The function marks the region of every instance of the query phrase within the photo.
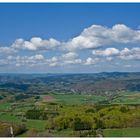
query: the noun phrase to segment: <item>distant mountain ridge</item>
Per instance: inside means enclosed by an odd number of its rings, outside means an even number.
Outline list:
[[[30,94],[54,93],[76,94],[112,94],[116,92],[124,90],[133,91],[140,91],[140,72],[103,72],[101,73],[86,73],[80,74],[82,73],[76,74],[69,74],[39,74],[0,74],[0,90],[18,92],[24,92]]]

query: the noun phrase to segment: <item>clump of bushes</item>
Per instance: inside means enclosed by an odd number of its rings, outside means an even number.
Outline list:
[[[10,123],[0,122],[0,137],[12,137],[11,130],[10,130],[12,126],[13,132],[13,136],[16,136],[23,133],[27,130],[24,124],[14,124]]]
[[[40,100],[40,96],[35,96],[34,99],[38,100],[39,98]]]
[[[75,131],[84,130],[88,130],[92,129],[92,123],[90,121],[79,118],[81,117],[76,117],[73,122],[73,128]]]
[[[1,100],[5,97],[2,96],[0,96],[0,100]]]
[[[87,130],[79,131],[75,131],[73,132],[73,136],[78,137],[95,137],[96,135],[96,131],[92,129],[93,130]]]
[[[135,109],[133,109],[135,106],[134,107],[126,105],[115,105],[111,106],[107,105],[109,106],[105,106],[97,107],[101,109],[96,110],[96,107],[94,108],[93,109],[90,107],[85,109],[81,114],[81,110],[80,109],[75,111],[71,110],[68,111],[70,112],[66,112],[63,114],[60,113],[59,115],[51,119],[51,121],[48,121],[46,127],[46,129],[50,129],[60,131],[66,129],[70,129],[77,132],[76,134],[78,135],[78,131],[93,130],[112,128],[117,128],[136,127],[140,127],[140,110],[139,108]]]
[[[95,113],[97,111],[95,109],[91,108],[89,109],[88,109],[84,112],[87,113]]]
[[[15,96],[15,100],[20,101],[18,100],[22,100],[32,97],[30,95],[24,94],[19,94]]]
[[[120,109],[121,112],[125,113],[129,111],[129,108],[126,106],[121,106]]]
[[[90,130],[94,127],[93,123],[94,125],[94,119],[93,121],[92,117],[86,116],[81,116],[83,117],[77,116],[59,116],[55,118],[50,121],[47,122],[46,129],[52,129],[60,131],[61,130],[70,128],[74,130],[74,131],[85,130]]]
[[[27,119],[37,119],[44,120],[48,119],[47,114],[48,113],[43,110],[37,109],[30,109],[32,110],[28,110],[25,115]]]

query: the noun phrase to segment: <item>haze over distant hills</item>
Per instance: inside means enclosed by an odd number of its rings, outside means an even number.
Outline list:
[[[131,91],[140,91],[140,72],[135,72],[131,73],[127,72],[113,72],[111,73],[105,72],[101,73],[95,73],[75,74],[0,74],[0,90],[5,91],[24,92],[30,94],[55,93],[53,92],[60,94],[62,93],[67,94],[99,94],[103,95],[107,94],[111,94],[115,93],[119,91],[126,91],[124,90]]]

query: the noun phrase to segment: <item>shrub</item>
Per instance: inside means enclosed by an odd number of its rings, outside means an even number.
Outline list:
[[[37,137],[39,132],[37,132],[39,131],[34,128],[33,128],[29,130],[28,129],[27,135],[26,133],[27,137]]]
[[[49,119],[47,122],[46,127],[44,128],[49,129],[55,129],[55,125],[56,126],[53,119]]]
[[[30,109],[32,110],[28,110],[25,115],[27,119],[39,119],[44,120],[48,119],[47,114],[48,113],[42,110],[36,109]]]
[[[82,118],[76,117],[74,120],[74,124],[73,128],[75,131],[84,130],[88,130],[92,129],[92,124],[88,121],[80,119]]]
[[[82,131],[75,131],[73,132],[73,136],[78,137],[95,137],[96,135],[96,131],[94,130],[84,130]]]
[[[39,119],[41,115],[41,111],[36,109],[31,109],[33,110],[28,110],[26,113],[26,118],[29,119]]]
[[[10,131],[10,127],[14,128],[13,129],[13,133],[15,137],[16,136],[26,131],[26,128],[24,124],[16,124],[8,123],[0,122],[0,137],[11,137],[12,136]]]
[[[128,112],[129,111],[128,107],[124,106],[121,106],[120,109],[121,112],[124,113]]]
[[[95,113],[95,109],[88,109],[84,112],[87,113]]]
[[[35,96],[34,99],[38,100],[39,98],[40,100],[40,96]]]
[[[13,129],[14,133],[15,136],[23,133],[27,130],[25,125],[24,124],[20,124],[18,125],[13,125]]]
[[[1,100],[5,97],[2,96],[0,96],[0,100]]]
[[[101,119],[97,119],[96,124],[96,129],[103,128],[104,128],[104,124],[102,120]]]

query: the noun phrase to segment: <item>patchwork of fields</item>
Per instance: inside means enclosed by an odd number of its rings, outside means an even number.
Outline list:
[[[80,116],[80,119],[89,120],[93,123],[93,126],[89,126],[95,130],[96,130],[94,133],[98,133],[97,132],[97,123],[94,119],[93,121],[91,116],[99,118],[105,120],[104,124],[98,124],[102,129],[101,135],[104,137],[140,137],[140,132],[139,134],[140,128],[134,123],[131,128],[128,124],[123,124],[124,126],[128,125],[128,128],[117,128],[122,124],[117,124],[112,121],[118,121],[117,118],[121,117],[125,119],[132,119],[132,113],[136,119],[137,124],[140,124],[140,121],[136,118],[139,118],[140,116],[139,110],[140,94],[139,92],[123,92],[111,100],[109,104],[106,104],[109,98],[105,96],[89,95],[85,95],[57,94],[41,95],[37,98],[35,95],[30,97],[26,99],[20,100],[16,102],[12,100],[14,95],[8,96],[8,101],[6,98],[0,101],[0,120],[3,124],[4,122],[12,124],[24,124],[26,127],[26,131],[15,136],[23,137],[35,135],[36,136],[49,136],[53,137],[76,136],[82,136],[87,135],[85,131],[74,131],[73,121],[69,126],[63,128],[62,122],[65,121],[70,117]],[[46,114],[46,118],[28,118],[27,112],[32,112],[35,108],[35,111],[41,110]],[[56,129],[52,127],[53,121],[58,121],[55,125]],[[120,104],[124,104],[124,107],[122,106],[123,111],[127,113],[120,112],[121,107]],[[110,118],[109,115],[113,118],[108,122],[107,118]],[[94,136],[92,131],[88,135]],[[112,112],[112,108],[114,108],[114,112]],[[63,116],[65,118],[60,118]],[[119,116],[116,118],[114,117]],[[137,109],[137,114],[136,112]],[[57,125],[58,122],[58,127]]]
[[[140,104],[140,92],[122,92],[117,98],[112,101],[112,103],[116,103],[121,104],[121,103],[126,104]]]

